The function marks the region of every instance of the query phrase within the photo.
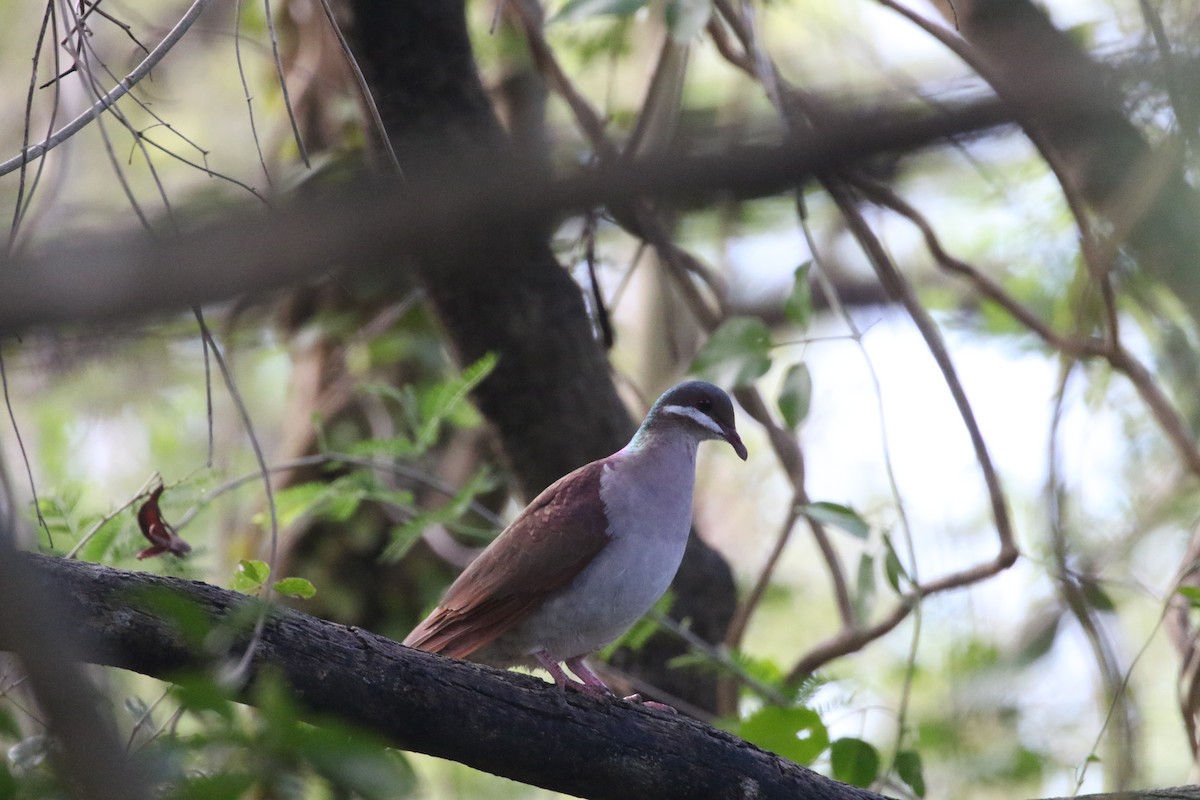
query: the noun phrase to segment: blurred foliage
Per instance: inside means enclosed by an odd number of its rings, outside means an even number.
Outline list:
[[[1069,793],[1081,769],[1094,764],[1081,788],[1099,791],[1115,760],[1106,739],[1093,749],[1111,707],[1091,652],[1062,599],[1062,581],[1077,590],[1116,650],[1139,724],[1132,739],[1139,785],[1182,784],[1192,761],[1180,737],[1173,679],[1179,659],[1156,627],[1166,596],[1200,607],[1200,589],[1174,584],[1200,495],[1129,382],[1097,362],[1075,366],[1063,397],[1061,487],[1048,487],[1045,449],[1061,360],[998,306],[936,272],[907,224],[879,213],[870,220],[943,328],[1000,468],[1024,556],[1016,568],[989,583],[927,601],[890,636],[799,681],[788,673],[797,656],[835,631],[838,610],[811,542],[795,537],[738,648],[693,649],[676,666],[703,664],[736,685],[736,710],[718,723],[762,746],[842,780],[906,797],[1010,798]],[[426,556],[405,578],[418,603],[433,602],[451,572],[421,551],[421,535],[437,526],[474,545],[496,532],[478,511],[499,509],[500,472],[484,456],[437,502],[379,465],[401,465],[427,478],[449,440],[481,423],[466,394],[495,364],[489,358],[453,374],[435,323],[419,300],[393,324],[363,332],[393,286],[375,274],[340,287],[344,303],[273,326],[259,307],[230,309],[222,337],[260,437],[270,445],[285,439],[285,397],[296,351],[317,340],[339,351],[356,396],[387,417],[391,435],[372,437],[356,417],[311,418],[319,443],[312,473],[276,493],[281,527],[287,533],[325,523],[339,536],[317,540],[304,574],[274,574],[259,552],[268,526],[262,487],[228,399],[214,382],[215,463],[209,465],[205,363],[190,319],[3,343],[15,417],[27,445],[39,502],[27,514],[40,546],[88,560],[206,580],[253,594],[274,591],[354,617],[363,591],[336,556],[349,549],[395,566]],[[831,527],[833,546],[847,565],[852,618],[868,625],[915,583],[988,556],[995,545],[973,463],[922,348],[892,309],[870,303],[851,309],[861,342],[826,305],[809,244],[797,231],[796,196],[677,209],[679,241],[714,264],[728,286],[730,315],[709,336],[681,327],[687,314],[634,272],[639,245],[606,221],[598,226],[599,279],[619,330],[612,362],[650,395],[666,374],[690,370],[728,386],[754,386],[804,447],[813,501],[799,513]],[[419,756],[404,756],[333,722],[304,723],[277,681],[263,680],[253,709],[236,704],[210,676],[196,675],[169,686],[112,672],[110,680],[130,746],[152,769],[164,797],[537,796],[543,793]],[[883,179],[931,218],[949,251],[976,264],[1010,296],[1059,331],[1091,336],[1103,329],[1103,310],[1051,172],[1026,142],[1010,137],[972,141],[879,165]],[[122,106],[137,130],[211,170],[267,192],[245,109],[252,107],[276,193],[350,176],[363,140],[352,90],[321,74],[322,104],[342,137],[317,156],[319,179],[296,167],[261,4],[242,3],[239,25],[250,104],[235,65],[229,19],[189,39],[136,91],[170,127],[131,103]],[[778,136],[761,88],[726,65],[700,31],[712,8],[705,0],[569,0],[548,7],[547,38],[619,141],[633,131],[664,31],[691,46],[678,141],[715,126],[752,142]],[[901,97],[936,103],[974,87],[959,61],[875,5],[786,0],[757,6],[762,43],[787,78],[812,91],[869,104]],[[114,168],[157,226],[165,216],[159,184],[182,226],[255,200],[242,188],[155,151],[151,171],[124,130],[105,141],[94,129],[64,145],[33,198],[17,246],[132,224],[134,210],[115,201]],[[1147,138],[1179,148],[1190,176],[1200,174],[1194,137],[1178,121],[1138,2],[1049,4],[1056,22],[1107,60]],[[746,585],[753,584],[791,497],[763,436],[743,425],[754,459],[738,474],[716,457],[702,464],[699,518]],[[1125,345],[1144,359],[1194,433],[1200,431],[1200,337],[1184,309],[1123,253],[1117,256],[1118,307]],[[0,665],[0,799],[66,796],[50,768],[54,755],[12,665]],[[827,197],[804,186],[798,193],[829,279],[849,287],[871,275]],[[23,109],[38,10],[9,0],[0,41],[0,103]],[[156,471],[166,478],[162,512],[195,547],[188,558],[135,559],[144,544],[133,511],[142,484]],[[525,47],[505,24],[492,35],[495,3],[468,4],[483,74],[498,85]],[[1200,62],[1194,2],[1155,2],[1183,67]],[[548,106],[554,163],[575,166],[589,155],[564,103]],[[179,13],[154,2],[126,2],[110,9],[149,44]],[[93,19],[89,39],[119,74],[143,53],[109,20]],[[1070,574],[1057,575],[1047,493],[1060,496]],[[195,610],[158,597],[159,610],[196,638],[205,629]],[[579,226],[565,222],[556,241],[567,262],[581,260]],[[16,152],[25,133],[19,113],[0,119],[4,153]],[[637,647],[661,627],[652,613],[614,646]],[[65,116],[36,93],[31,132]],[[906,509],[898,506],[878,452],[889,446]],[[20,492],[23,466],[6,431],[6,469]],[[14,207],[18,181],[0,178],[0,203]],[[314,12],[293,2],[288,26]],[[35,83],[49,81],[56,67],[44,59]],[[860,367],[868,357],[879,374],[879,389]]]

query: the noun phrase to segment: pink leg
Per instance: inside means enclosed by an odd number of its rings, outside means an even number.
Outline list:
[[[603,694],[608,695],[612,694],[611,690],[607,687],[599,677],[594,674],[586,664],[582,655],[566,660],[567,667],[587,685]]]
[[[543,650],[539,650],[533,654],[538,663],[550,674],[556,684],[562,688],[569,688],[595,696],[603,696],[611,694],[599,679],[588,671],[588,675],[599,685],[599,688],[586,680],[582,683],[571,679],[564,671],[550,654]]]
[[[599,677],[594,674],[586,664],[583,656],[569,659],[565,662],[568,668],[586,684],[596,689],[606,695],[613,695],[612,691],[603,682]],[[667,711],[673,713],[678,713],[676,709],[668,705],[654,701],[646,701],[637,693],[624,698],[625,700],[639,704],[649,708]]]

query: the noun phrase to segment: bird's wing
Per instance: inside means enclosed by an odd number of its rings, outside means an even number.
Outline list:
[[[604,461],[591,463],[561,478],[536,497],[511,524],[452,584],[439,606],[406,637],[403,644],[454,658],[465,658],[496,639],[535,611],[549,595],[570,583],[610,541],[603,515],[595,513]]]

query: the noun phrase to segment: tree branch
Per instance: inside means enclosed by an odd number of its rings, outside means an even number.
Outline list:
[[[0,175],[4,175],[41,156],[65,141],[88,125],[125,95],[157,65],[183,37],[207,6],[210,0],[195,0],[190,7],[162,41],[127,75],[88,109],[38,144],[23,148],[22,152],[0,164]]]
[[[809,798],[824,800],[880,800],[880,795],[838,783],[695,720],[625,703],[563,692],[532,677],[450,660],[404,647],[381,636],[281,608],[272,610],[250,667],[251,680],[268,667],[287,681],[300,703],[315,717],[333,716],[379,733],[395,746],[450,759],[519,781],[586,797],[725,798]],[[173,625],[155,611],[154,593],[168,592],[194,603],[216,627],[252,600],[240,594],[197,582],[117,570],[93,564],[28,554],[14,560],[31,579],[61,596],[83,659],[165,679],[212,665],[214,657],[188,646]],[[0,629],[0,649],[14,644]],[[236,659],[244,634],[227,657]]]
[[[177,310],[290,285],[322,276],[338,265],[378,264],[383,256],[411,253],[419,243],[431,248],[462,241],[463,234],[554,217],[564,212],[624,203],[637,196],[683,199],[731,192],[743,197],[763,197],[785,190],[817,171],[844,165],[880,152],[923,148],[948,137],[1005,124],[1005,115],[993,100],[983,100],[946,114],[915,114],[899,110],[848,115],[827,131],[771,147],[737,147],[697,156],[669,155],[621,163],[556,179],[545,179],[500,156],[486,172],[439,171],[403,186],[365,187],[308,199],[274,213],[239,209],[215,223],[179,235],[153,239],[140,231],[61,244],[33,257],[0,258],[0,332],[14,332],[40,325],[99,321]]]

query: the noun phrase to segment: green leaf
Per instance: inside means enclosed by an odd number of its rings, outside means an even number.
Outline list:
[[[411,458],[420,454],[420,449],[417,443],[407,436],[402,434],[394,437],[379,439],[365,439],[349,445],[344,449],[349,454],[362,457],[387,456],[399,458]]]
[[[1194,586],[1181,586],[1175,592],[1186,599],[1192,608],[1200,608],[1200,587]]]
[[[1021,665],[1032,664],[1050,652],[1059,632],[1062,615],[1061,611],[1055,607],[1043,606],[1032,613],[1023,628],[1015,659]]]
[[[601,16],[612,16],[623,17],[632,15],[647,5],[648,0],[569,0],[550,21],[574,21]]]
[[[745,719],[738,727],[737,733],[743,738],[803,766],[811,765],[829,745],[828,733],[818,714],[809,708],[801,707],[786,708],[777,706],[765,706]]]
[[[717,383],[737,387],[747,386],[767,372],[771,364],[770,356],[771,342],[768,328],[761,319],[746,317],[731,317],[714,331],[693,361],[690,372],[700,374]]]
[[[685,45],[689,43],[703,31],[709,20],[712,9],[712,0],[668,0],[665,10],[665,20],[672,39],[678,44]]]
[[[791,293],[785,302],[784,310],[786,317],[802,329],[806,329],[811,321],[812,311],[811,285],[809,279],[809,274],[812,262],[807,260],[795,270],[794,285]]]
[[[878,776],[881,761],[877,749],[869,743],[858,738],[846,737],[834,741],[830,748],[830,760],[833,777],[845,783],[864,788],[870,786]]]
[[[916,751],[906,750],[897,753],[895,761],[895,769],[898,776],[905,784],[909,786],[918,797],[925,797],[926,789],[920,755]]]
[[[170,624],[176,633],[191,647],[201,646],[213,630],[213,622],[196,601],[170,589],[153,585],[134,591],[131,604],[138,603]]]
[[[495,368],[497,361],[496,353],[489,352],[451,379],[438,383],[422,395],[420,402],[420,414],[423,421],[417,433],[417,444],[424,450],[436,442],[442,426],[446,419],[453,414],[466,399],[471,391],[479,385]]]
[[[801,363],[791,366],[785,376],[777,402],[781,414],[788,427],[795,429],[807,416],[809,411],[812,391],[812,381],[810,373],[805,363]]]
[[[860,558],[857,570],[856,583],[856,590],[854,598],[854,616],[860,623],[864,623],[869,617],[875,593],[875,573],[874,556],[865,552]]]
[[[897,593],[901,593],[900,582],[900,577],[908,577],[899,558],[890,540],[890,537],[884,536],[884,544],[886,549],[885,564],[885,573],[889,583]]]
[[[21,734],[20,728],[10,709],[6,707],[0,706],[0,735],[13,739],[20,738]]]
[[[256,778],[242,771],[223,771],[210,774],[191,774],[182,786],[169,794],[178,800],[236,800],[248,796],[248,790],[256,783]]]
[[[870,528],[858,513],[848,506],[824,501],[819,501],[805,506],[800,510],[810,519],[842,529],[859,539],[868,539]]]
[[[280,594],[289,597],[304,599],[310,599],[316,594],[316,588],[309,580],[298,577],[288,577],[277,581],[273,585],[273,589]]]
[[[416,787],[416,777],[407,759],[400,753],[364,738],[334,729],[312,728],[305,730],[299,744],[299,750],[318,773],[332,784],[357,796],[370,799],[387,800],[391,798],[410,796]]]
[[[270,567],[265,561],[243,559],[238,562],[235,568],[232,581],[232,588],[236,591],[247,593],[257,590],[263,586],[270,577]]]
[[[111,549],[113,543],[122,529],[122,525],[116,517],[105,522],[91,537],[78,553],[80,560],[91,562],[101,562]]]
[[[277,518],[280,528],[286,528],[292,525],[299,519],[309,513],[321,500],[326,491],[327,484],[319,481],[315,481],[289,486],[274,493]]]
[[[1085,601],[1093,608],[1102,612],[1116,612],[1115,602],[1095,579],[1085,577],[1080,580],[1080,590]]]
[[[229,691],[209,676],[197,674],[175,678],[169,690],[171,694],[182,706],[190,711],[209,711],[215,713],[227,721],[232,721],[236,713]]]
[[[442,507],[417,514],[392,530],[390,542],[382,556],[383,560],[394,561],[403,557],[428,526],[436,524],[446,524],[456,521],[466,513],[470,504],[478,494],[491,489],[494,485],[491,473],[485,469],[481,469]]]

